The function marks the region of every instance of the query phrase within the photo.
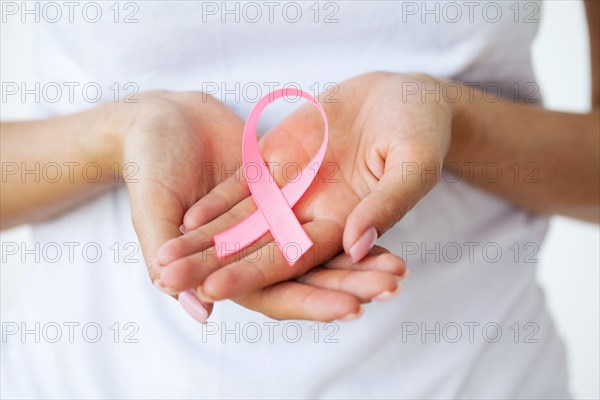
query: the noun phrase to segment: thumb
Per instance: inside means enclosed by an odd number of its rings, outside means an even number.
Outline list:
[[[358,262],[370,251],[378,237],[396,224],[439,180],[440,162],[425,163],[409,162],[403,161],[386,170],[377,184],[370,194],[363,198],[347,217],[343,235],[343,246],[346,253],[354,263]]]
[[[130,193],[130,199],[132,219],[133,224],[151,280],[154,284],[159,279],[160,273],[160,267],[156,260],[159,247],[167,241],[181,235],[179,228],[183,213],[180,206],[167,195],[156,191],[147,191],[138,196],[137,193]]]
[[[214,308],[212,304],[202,302],[192,293],[184,292],[178,293],[161,284],[160,278],[161,268],[156,259],[159,247],[166,242],[181,235],[180,227],[183,216],[183,211],[180,204],[167,192],[155,191],[149,191],[140,196],[130,192],[130,198],[133,224],[140,243],[151,281],[160,290],[179,300],[182,307],[192,318],[201,323],[206,321]]]
[[[214,306],[213,303],[207,303],[200,300],[196,294],[194,290],[190,289],[182,292],[178,295],[178,299],[182,307],[188,314],[191,317],[195,320],[200,323],[205,323],[212,312]]]

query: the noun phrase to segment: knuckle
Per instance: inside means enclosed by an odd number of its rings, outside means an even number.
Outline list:
[[[148,276],[150,280],[151,283],[154,283],[160,276],[160,272],[155,269],[152,265],[148,265],[147,267],[148,271]]]
[[[381,226],[381,230],[378,232],[379,236],[380,236],[388,230],[390,229],[407,214],[411,207],[409,204],[404,201],[393,201],[390,206],[388,210],[388,214],[387,218],[384,218]]]
[[[186,244],[184,240],[180,238],[175,238],[168,241],[164,244],[164,248],[167,252],[171,253],[172,256],[176,258],[180,257],[184,252],[186,248]]]

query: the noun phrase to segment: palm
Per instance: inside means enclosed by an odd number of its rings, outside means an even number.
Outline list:
[[[143,105],[149,109],[137,122],[125,138],[124,162],[136,166],[138,171],[128,183],[134,224],[142,246],[147,265],[152,265],[158,249],[165,241],[178,236],[184,214],[192,205],[220,182],[224,168],[232,170],[239,161],[239,145],[243,122],[223,105],[214,99],[203,100],[200,95],[178,94],[173,97],[152,97]]]
[[[128,184],[132,205],[133,221],[143,249],[152,280],[162,279],[160,268],[153,260],[162,258],[158,248],[169,240],[188,236],[180,236],[179,228],[186,212],[200,198],[210,207],[221,206],[224,199],[215,199],[205,195],[224,179],[223,170],[232,171],[240,165],[243,122],[222,104],[211,98],[206,104],[195,96],[187,98],[185,94],[178,94],[176,99],[155,99],[147,118],[142,118],[126,136],[125,152],[124,157],[126,161],[135,163],[139,166],[138,182]],[[273,315],[286,315],[306,318],[327,320],[356,310],[359,299],[350,294],[324,288],[312,287],[308,284],[286,283],[273,286],[270,291],[258,291],[253,298],[259,302],[249,303],[249,299],[238,301],[252,308],[260,308]],[[361,290],[369,295],[374,286],[377,293],[396,286],[395,278],[391,275],[372,273],[370,282],[374,284]],[[395,258],[384,264],[393,273],[404,272],[404,265]],[[292,313],[281,314],[285,309],[276,307],[269,311],[265,310],[265,304],[272,307],[280,303],[281,298],[287,298]],[[377,249],[369,261],[363,264],[365,268],[370,268],[385,251]],[[340,277],[340,274],[330,274],[315,280],[322,284]],[[347,266],[342,256],[338,265],[342,267]],[[199,245],[203,241],[192,238],[193,245]],[[179,290],[166,290],[175,295]],[[323,304],[329,305],[329,310],[324,310]],[[211,305],[205,304],[210,313]],[[344,290],[337,284],[336,289]]]
[[[404,161],[428,165],[439,164],[448,145],[447,114],[434,111],[437,105],[425,105],[419,102],[404,102],[401,96],[402,80],[389,79],[385,74],[371,74],[341,84],[338,103],[324,104],[329,121],[330,135],[328,150],[314,182],[293,210],[316,245],[291,269],[287,266],[280,253],[265,262],[253,255],[247,259],[234,259],[218,260],[211,249],[199,256],[193,256],[195,252],[204,252],[193,241],[210,242],[213,235],[237,223],[256,208],[245,183],[227,183],[215,189],[214,198],[227,198],[223,208],[212,210],[214,215],[204,214],[200,220],[205,224],[192,236],[180,242],[177,251],[172,251],[167,263],[174,262],[160,276],[176,285],[200,284],[206,299],[234,298],[275,283],[302,276],[316,266],[326,262],[339,253],[348,236],[344,229],[349,220],[366,198],[372,198],[369,213],[381,215],[386,222],[378,228],[380,234],[395,222],[430,189],[435,181],[423,180],[419,176],[407,178],[406,185],[398,185]],[[295,179],[288,166],[291,162],[306,165],[317,150],[322,140],[323,127],[319,114],[309,105],[301,108],[268,133],[260,142],[264,158],[272,167],[273,174],[280,187]],[[377,203],[378,196],[388,196],[389,188],[382,188],[380,184],[395,178],[393,191],[400,194],[400,200]],[[269,244],[273,239],[269,232],[257,242],[259,258],[262,246]],[[197,261],[206,260],[201,271],[190,272]],[[208,206],[208,201],[201,200],[189,214]],[[173,262],[177,257],[186,257],[178,261]]]
[[[386,213],[391,214],[390,223],[380,228],[380,234],[388,229],[430,189],[436,178],[433,174],[421,174],[424,165],[430,172],[438,168],[449,143],[447,132],[440,132],[445,114],[434,111],[440,104],[424,104],[419,97],[403,99],[400,94],[406,81],[376,74],[371,74],[348,81],[340,86],[338,102],[324,104],[329,119],[330,137],[327,151],[320,170],[308,191],[294,209],[302,221],[330,221],[341,227],[345,226],[349,216],[362,199],[379,190],[378,186],[384,175],[402,175],[406,185],[399,185],[395,188],[406,201],[386,205]],[[261,142],[265,159],[272,164],[275,178],[281,186],[294,181],[286,165],[293,161],[306,164],[316,152],[321,142],[323,129],[319,114],[310,105],[306,105],[285,120],[268,134]],[[340,229],[327,236],[328,243],[342,244]],[[404,176],[408,170],[412,174]],[[415,174],[414,167],[419,169]]]

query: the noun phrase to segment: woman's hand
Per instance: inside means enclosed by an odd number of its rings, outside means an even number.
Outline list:
[[[147,92],[138,96],[139,103],[115,103],[105,104],[79,113],[35,121],[2,123],[2,161],[31,169],[33,165],[95,164],[100,167],[102,179],[93,182],[82,178],[81,174],[62,174],[59,181],[22,180],[19,173],[8,174],[1,190],[2,228],[52,217],[90,199],[115,184],[114,165],[123,167],[121,179],[127,185],[131,200],[132,218],[151,277],[157,286],[179,298],[183,306],[199,320],[204,320],[211,311],[211,304],[202,304],[194,294],[170,290],[161,285],[154,262],[159,247],[168,240],[179,236],[184,214],[194,203],[222,181],[226,171],[234,171],[240,165],[243,122],[220,102],[202,93]],[[404,269],[402,261],[380,249],[358,267],[377,271],[353,270],[343,255],[320,273],[307,276],[305,283],[287,282],[254,293],[244,301],[246,306],[277,318],[328,320],[359,313],[360,303],[375,293],[396,289],[395,274],[400,276]],[[225,199],[213,197],[204,203],[219,209]],[[358,285],[360,276],[370,275],[366,285]],[[323,289],[327,285],[337,290]]]
[[[240,150],[243,122],[223,104],[210,96],[196,92],[148,92],[141,97],[139,103],[127,111],[132,116],[121,136],[122,146],[120,165],[135,165],[137,172],[132,179],[127,179],[126,172],[124,178],[130,197],[133,223],[153,282],[158,279],[158,270],[153,267],[158,249],[164,242],[181,235],[180,228],[185,212],[196,202],[223,180],[224,171],[234,171],[240,164]]]
[[[149,270],[152,281],[165,292],[178,297],[185,310],[199,321],[206,320],[212,309],[212,303],[202,303],[193,292],[183,292],[166,286],[160,282],[155,260],[158,248],[164,243],[181,235],[180,228],[186,211],[223,180],[224,171],[233,171],[241,165],[241,136],[244,123],[223,104],[211,97],[200,93],[175,93],[159,92],[145,94],[131,111],[135,117],[122,135],[122,165],[135,164],[138,170],[134,181],[126,181],[131,199],[132,218]],[[367,301],[381,292],[393,292],[397,288],[396,275],[403,274],[403,263],[398,257],[391,255],[384,249],[378,248],[358,266],[353,266],[343,254],[328,264],[329,268],[303,277],[303,282],[286,282],[254,293],[239,301],[246,306],[279,319],[298,319],[329,320],[359,315],[361,302]],[[205,201],[208,207],[220,207],[225,199],[212,196]]]
[[[442,164],[450,143],[451,125],[454,107],[440,97],[424,95],[425,90],[435,90],[437,81],[427,76],[372,73],[352,79],[341,84],[333,102],[322,101],[328,117],[330,133],[328,151],[313,184],[294,208],[295,213],[315,244],[291,269],[287,264],[276,247],[269,232],[251,248],[255,251],[243,258],[233,256],[219,261],[212,245],[214,235],[234,225],[256,209],[244,179],[230,179],[218,186],[189,210],[184,217],[184,224],[188,234],[167,243],[159,250],[159,262],[164,266],[159,277],[163,283],[178,290],[196,289],[199,297],[208,302],[228,298],[243,298],[253,292],[278,282],[304,276],[316,266],[325,263],[344,249],[351,264],[359,262],[371,249],[376,239],[405,215],[437,182]],[[304,165],[312,158],[322,139],[323,126],[319,115],[310,104],[302,107],[269,132],[260,142],[264,158],[272,167],[274,177],[281,187],[294,178],[286,167],[292,162]],[[412,96],[404,95],[409,86]],[[326,100],[329,92],[320,97]]]

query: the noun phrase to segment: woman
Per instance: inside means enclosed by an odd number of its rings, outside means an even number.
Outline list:
[[[40,82],[98,83],[105,105],[95,106],[87,93],[75,101],[45,102],[39,117],[60,117],[2,125],[2,160],[21,169],[2,182],[2,227],[35,221],[33,239],[42,248],[73,248],[73,261],[45,256],[31,262],[29,280],[7,321],[16,321],[21,340],[7,340],[2,349],[3,396],[12,397],[355,397],[432,398],[436,397],[563,398],[567,396],[564,350],[547,311],[531,262],[548,226],[544,214],[558,213],[598,222],[598,168],[598,111],[582,116],[541,109],[530,62],[530,45],[536,30],[540,3],[514,5],[494,2],[459,6],[460,15],[441,3],[392,2],[366,6],[360,3],[246,5],[245,3],[144,3],[124,9],[101,6],[104,18],[80,17],[72,23],[40,24],[38,37]],[[295,85],[318,94],[327,114],[331,136],[324,165],[333,165],[333,181],[318,180],[294,210],[318,249],[289,269],[277,249],[252,261],[220,260],[205,245],[213,236],[245,216],[253,207],[241,175],[227,179],[240,163],[242,119],[267,88]],[[261,141],[263,156],[275,165],[310,160],[322,138],[322,122],[309,104],[277,123],[287,102],[272,103],[260,123],[271,131]],[[73,166],[74,174],[34,182],[24,172],[34,163]],[[205,326],[185,317],[174,302],[150,286],[144,264],[156,286],[178,299],[196,320],[205,321],[215,301],[230,298],[265,317],[228,302],[219,303]],[[588,5],[593,56],[597,55],[598,6]],[[397,278],[405,277],[405,260],[412,277],[397,297]],[[110,102],[140,88],[136,103]],[[597,63],[593,65],[594,105],[600,97]],[[356,320],[348,323],[316,324],[310,321]],[[582,151],[565,154],[564,149],[577,143]],[[40,344],[35,341],[36,322],[40,323]],[[372,245],[385,232],[378,242],[396,255]],[[125,185],[115,185],[114,170]],[[145,261],[136,254],[138,239]],[[64,336],[55,338],[56,323]],[[283,168],[273,173],[281,181]]]

